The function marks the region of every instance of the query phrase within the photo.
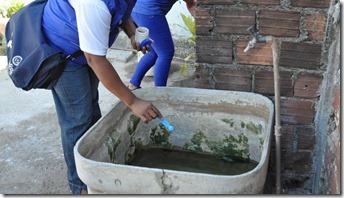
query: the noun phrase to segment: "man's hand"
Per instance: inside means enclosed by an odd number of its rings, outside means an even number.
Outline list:
[[[134,102],[129,106],[133,113],[141,118],[141,120],[147,123],[157,117],[161,118],[163,117],[159,110],[150,102],[144,100],[139,98],[135,98]]]

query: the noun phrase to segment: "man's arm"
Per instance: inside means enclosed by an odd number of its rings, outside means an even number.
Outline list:
[[[85,52],[85,54],[88,64],[93,70],[99,79],[102,83],[110,92],[114,94],[125,104],[133,111],[133,113],[140,117],[144,122],[147,122],[157,117],[157,116],[161,118],[163,117],[159,110],[151,103],[147,101],[141,99],[135,96],[124,84],[120,78],[118,74],[111,64],[106,58],[105,56],[99,56],[90,54]]]
[[[136,44],[135,39],[135,34],[136,28],[133,21],[132,20],[131,16],[130,18],[122,23],[121,27],[131,41],[133,47],[135,50],[137,46],[134,44]]]

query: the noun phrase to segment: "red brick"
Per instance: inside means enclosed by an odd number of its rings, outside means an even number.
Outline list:
[[[272,56],[272,51],[271,44],[267,43],[256,43],[254,47],[250,49],[245,53],[244,50],[249,42],[249,40],[238,40],[236,46],[236,54],[237,62],[241,64],[245,64],[266,65],[273,65]]]
[[[210,9],[201,9],[197,8],[196,11],[196,21],[195,19],[196,27],[196,34],[199,35],[206,35],[210,34],[210,33],[213,29],[213,20],[210,14]]]
[[[197,62],[202,63],[210,63],[215,64],[213,63],[231,64],[232,62],[232,43],[231,41],[219,40],[212,40],[210,39],[206,40],[202,40],[198,38],[196,40],[196,48]]]
[[[319,41],[323,41],[324,39],[324,33],[325,29],[326,21],[327,18],[325,14],[321,13],[312,13],[304,19],[305,27],[305,28],[308,33],[308,37],[313,40]]]
[[[282,151],[281,155],[281,159],[283,160],[281,164],[281,168],[282,172],[287,171],[288,171],[288,173],[300,174],[304,174],[308,175],[311,170],[312,164],[312,156],[311,152],[304,151],[292,152],[284,152]]]
[[[194,81],[195,83],[195,87],[198,88],[211,88],[211,84],[210,77],[209,73],[210,73],[208,68],[199,66],[198,68],[197,66],[195,73],[194,71],[195,77]]]
[[[200,17],[208,17],[209,14],[210,16],[211,9],[207,8],[203,8],[197,7],[196,10],[196,19]],[[196,22],[197,24],[197,21]]]
[[[336,122],[338,127],[339,126],[340,118],[340,112],[341,108],[340,110],[341,105],[340,94],[340,88],[337,86],[335,86],[335,93],[333,105]]]
[[[255,11],[247,10],[243,11],[239,10],[216,10],[215,27],[215,32],[221,34],[239,35],[243,34],[245,35],[249,35],[249,31],[248,33],[246,29],[255,24]]]
[[[298,7],[306,7],[323,8],[329,8],[330,6],[330,0],[291,0],[291,6]]]
[[[281,122],[284,124],[302,124],[307,125],[312,124],[315,116],[315,103],[312,101],[299,100],[291,99],[282,99],[280,100],[281,116]]]
[[[212,88],[210,84],[209,80],[205,79],[206,80],[202,79],[197,79],[196,77],[194,81],[195,84],[195,88],[210,89]]]
[[[262,10],[259,15],[259,33],[262,35],[271,35],[279,37],[298,37],[299,35],[300,17],[300,12],[294,11],[278,11],[266,10]]]
[[[299,127],[297,132],[298,136],[298,149],[307,150],[308,150],[312,151],[314,147],[315,143],[315,132],[313,128],[309,127]]]
[[[240,3],[243,4],[248,4],[263,5],[280,5],[280,0],[241,0]]]
[[[215,5],[217,4],[230,5],[235,4],[235,0],[197,0],[197,4],[200,5],[204,4],[208,5],[206,4],[211,4]]]
[[[269,71],[261,70],[262,71],[257,71],[255,72],[254,81],[254,92],[260,93],[266,95],[274,95],[274,75],[273,71]],[[280,95],[283,96],[293,96],[293,94],[292,73],[287,71],[280,71],[279,73],[280,91]]]
[[[294,68],[315,69],[319,69],[320,65],[321,53],[321,45],[319,44],[301,43],[281,42],[281,47],[279,65],[282,66]]]
[[[336,148],[336,151],[334,155],[336,156],[333,163],[332,163],[334,168],[332,168],[332,170],[334,173],[330,175],[333,175],[332,178],[331,186],[333,190],[329,193],[331,194],[335,194],[333,193],[340,194],[341,184],[341,177],[342,175],[337,173],[343,173],[341,172],[342,166],[341,162],[342,164],[341,156],[342,158],[341,152],[342,152],[340,140],[338,138],[334,144]],[[339,133],[339,128],[337,128],[337,133]]]
[[[337,142],[336,147],[336,157],[331,165],[330,174],[331,176],[329,184],[331,189],[332,190],[328,191],[328,194],[341,194],[342,185],[341,180],[342,182],[341,174],[337,174],[340,173],[341,173],[342,166],[341,165],[341,153],[340,155],[341,150],[340,147],[339,142]]]
[[[322,76],[317,75],[313,74],[306,74],[304,73],[299,75],[295,81],[294,90],[294,96],[298,97],[309,98],[316,98],[320,95],[319,90],[323,79]]]
[[[280,131],[282,135],[281,136],[281,149],[293,150],[294,140],[294,127],[292,126],[291,126],[286,125],[282,126]]]
[[[280,130],[281,136],[280,143],[281,149],[286,150],[293,150],[295,138],[294,137],[294,126],[292,125],[282,125]],[[273,129],[271,143],[271,148],[274,149],[276,148],[276,139],[275,132]]]
[[[341,151],[342,153],[341,145],[340,141],[341,143],[340,137],[338,137],[340,132],[339,131],[337,127],[335,134],[336,132],[338,135],[336,139],[332,139],[333,137],[331,139],[331,140],[327,139],[327,145],[324,152],[325,153],[324,158],[324,172],[325,172],[324,176],[325,176],[324,180],[327,181],[324,185],[322,190],[327,194],[340,194],[341,186],[341,173],[341,160]]]
[[[223,68],[215,68],[214,70],[215,84],[215,88],[217,89],[226,90],[247,91],[251,91],[252,82],[251,71],[233,70],[227,67]]]

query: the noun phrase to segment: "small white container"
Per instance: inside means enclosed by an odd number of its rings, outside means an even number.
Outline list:
[[[140,27],[136,28],[135,40],[140,43],[145,39],[149,37],[149,29],[145,27]]]

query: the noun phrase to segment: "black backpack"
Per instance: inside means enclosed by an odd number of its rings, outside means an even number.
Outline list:
[[[59,51],[51,47],[47,44],[45,36],[41,28],[43,10],[48,0],[35,0],[18,11],[11,17],[6,25],[5,34],[7,44],[6,51],[8,62],[7,71],[15,86],[27,91],[33,88],[50,89],[54,86],[57,80],[64,70],[67,60],[71,60],[81,55],[83,51],[79,50],[70,55],[66,55]]]

